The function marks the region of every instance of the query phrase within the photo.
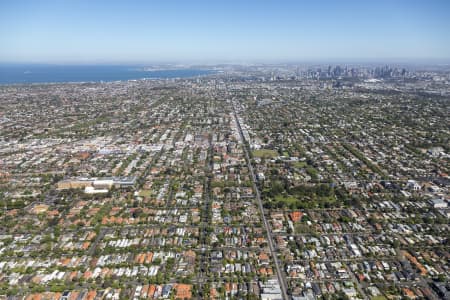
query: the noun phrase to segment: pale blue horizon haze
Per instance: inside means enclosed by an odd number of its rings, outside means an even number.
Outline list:
[[[381,61],[385,60],[450,62],[450,1],[437,0],[423,1],[409,0],[355,1],[271,1],[91,1],[37,1],[5,0],[0,2],[0,63],[87,64],[124,64],[184,62],[207,63],[232,62],[236,63],[266,62],[327,61],[333,60],[352,61]]]

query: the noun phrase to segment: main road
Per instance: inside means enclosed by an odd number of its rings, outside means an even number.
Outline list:
[[[287,285],[284,279],[283,275],[282,270],[279,263],[277,253],[276,253],[272,237],[271,228],[265,216],[264,209],[261,198],[259,190],[256,184],[256,177],[251,162],[245,142],[246,141],[244,136],[242,130],[236,110],[235,106],[233,101],[233,110],[235,119],[243,146],[244,153],[252,180],[253,188],[255,192],[262,220],[267,234],[267,238],[271,255],[273,258],[276,270],[277,275],[281,290],[283,299],[289,299],[287,292]]]

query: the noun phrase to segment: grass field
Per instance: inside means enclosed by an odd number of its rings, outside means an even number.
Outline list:
[[[258,150],[254,150],[252,153],[254,157],[267,158],[273,158],[279,156],[278,152],[274,150],[266,149],[262,149]]]
[[[303,168],[307,166],[307,163],[302,161],[297,161],[293,163],[293,166],[299,168]]]
[[[142,190],[139,192],[139,196],[142,197],[150,197],[152,193],[152,191],[150,190]]]
[[[277,195],[276,197],[275,195],[275,200],[278,202],[282,202],[287,205],[291,204],[292,203],[296,203],[298,201],[297,198],[296,198],[292,196]]]

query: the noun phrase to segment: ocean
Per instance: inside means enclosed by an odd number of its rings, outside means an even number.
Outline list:
[[[153,79],[162,78],[184,78],[212,74],[214,70],[196,69],[181,69],[159,70],[151,70],[146,71],[143,67],[131,66],[71,66],[49,65],[0,65],[0,84],[18,84],[41,83],[85,82],[91,82],[133,80],[147,78]]]

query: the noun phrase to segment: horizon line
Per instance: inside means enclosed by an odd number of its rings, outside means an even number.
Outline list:
[[[446,65],[450,64],[450,57],[448,58],[372,58],[350,59],[339,58],[319,59],[278,60],[268,59],[263,59],[247,60],[243,59],[227,60],[178,60],[142,61],[54,61],[0,61],[0,66],[14,65],[59,66],[139,66],[162,65],[174,66],[175,65],[187,66],[198,65],[209,65],[213,66],[222,65],[279,65],[312,64],[331,64],[335,63],[344,64],[383,64],[387,63],[392,64],[421,65],[427,64],[440,65]]]

